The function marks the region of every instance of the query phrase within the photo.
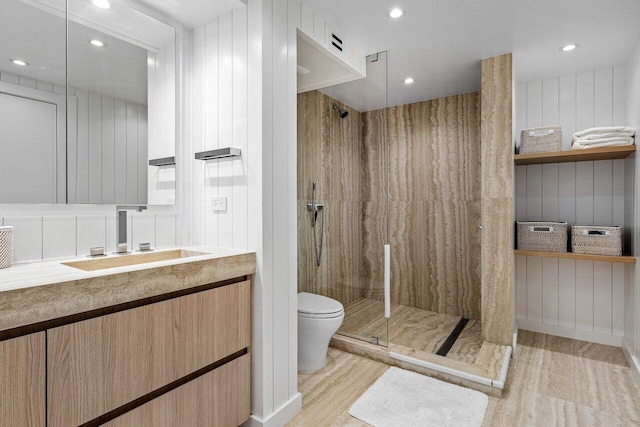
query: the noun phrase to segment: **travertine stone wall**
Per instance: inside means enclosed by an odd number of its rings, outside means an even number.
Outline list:
[[[507,345],[511,344],[514,326],[513,271],[513,187],[512,96],[513,91],[512,66],[512,54],[499,56],[482,60],[481,107],[481,132],[482,144],[481,148],[482,222],[482,322],[483,336],[486,341]]]

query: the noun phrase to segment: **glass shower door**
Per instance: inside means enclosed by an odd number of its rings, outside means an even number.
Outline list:
[[[387,61],[387,52],[380,52],[366,58],[367,78],[323,89],[321,99],[329,113],[328,119],[329,133],[325,148],[319,155],[331,158],[331,168],[340,168],[340,172],[333,173],[324,181],[325,193],[326,228],[328,267],[336,288],[335,295],[340,295],[345,309],[345,318],[338,333],[356,339],[383,346],[388,346],[388,320],[390,309],[388,294],[385,290],[385,246],[388,242],[388,190]],[[390,266],[387,255],[387,273]]]

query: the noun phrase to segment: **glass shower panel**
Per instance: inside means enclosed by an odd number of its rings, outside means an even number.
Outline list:
[[[329,129],[326,145],[320,154],[324,158],[331,159],[328,167],[340,169],[325,176],[323,194],[325,204],[328,272],[335,290],[334,296],[338,296],[345,308],[345,318],[338,333],[349,337],[384,346],[388,345],[388,319],[385,314],[384,269],[384,245],[388,243],[388,177],[387,74],[387,52],[380,52],[366,57],[366,78],[320,90],[320,101],[329,114],[325,123]]]

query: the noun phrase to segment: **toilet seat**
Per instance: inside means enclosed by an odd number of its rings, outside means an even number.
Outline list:
[[[298,294],[298,317],[321,319],[336,318],[344,315],[344,307],[340,302],[324,296],[303,292]]]

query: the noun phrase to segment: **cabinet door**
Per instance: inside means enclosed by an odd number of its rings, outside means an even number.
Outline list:
[[[147,425],[157,427],[193,426],[224,427],[237,427],[250,417],[250,353],[232,361],[123,415],[106,424],[109,427],[130,427]]]
[[[0,426],[10,426],[14,427],[27,426],[45,426],[45,333],[41,332],[0,342]]]
[[[250,283],[246,281],[104,316],[48,330],[48,392],[49,426],[76,426],[89,421],[192,373],[249,346],[250,342]]]

